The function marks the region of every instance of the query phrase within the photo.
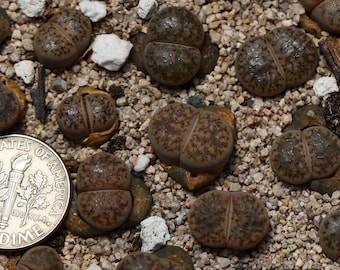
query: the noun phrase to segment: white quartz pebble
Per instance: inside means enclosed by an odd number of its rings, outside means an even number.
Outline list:
[[[101,270],[103,269],[99,266],[95,264],[92,264],[88,266],[86,270]]]
[[[28,84],[32,82],[34,78],[35,70],[34,62],[29,60],[23,60],[19,62],[15,64],[14,63],[14,68],[15,72],[18,77],[22,78],[25,83]]]
[[[32,18],[33,17],[37,17],[42,16],[45,10],[46,4],[49,1],[47,0],[18,0],[18,3],[22,12],[27,16]]]
[[[150,159],[148,156],[144,155],[139,155],[136,163],[134,167],[134,171],[136,172],[140,172],[144,170],[145,170],[145,168],[149,165]]]
[[[336,80],[334,77],[320,77],[314,84],[313,89],[317,97],[322,97],[333,92],[335,92],[339,91]]]
[[[93,62],[106,69],[112,71],[116,71],[120,69],[125,62],[133,46],[131,42],[121,39],[117,35],[113,34],[103,34],[97,36],[94,41],[92,49],[93,51],[92,58]]]
[[[166,243],[170,238],[170,236],[167,225],[166,226],[165,220],[160,217],[156,216],[151,216],[141,222],[141,232],[140,236],[142,240],[142,244],[141,251],[144,252],[151,252],[151,253],[157,250],[163,246],[167,244]]]
[[[157,1],[155,0],[140,0],[138,5],[137,8],[137,13],[139,17],[143,19],[147,19],[151,18],[154,13],[156,12],[158,5]]]
[[[97,22],[106,16],[107,13],[106,6],[105,2],[101,1],[94,1],[84,0],[79,3],[79,7],[82,13],[86,16],[93,22]]]

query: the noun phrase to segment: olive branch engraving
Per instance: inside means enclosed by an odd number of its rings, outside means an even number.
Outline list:
[[[0,201],[3,201],[7,199],[8,197],[8,189],[7,185],[8,175],[3,171],[1,172],[3,165],[1,161],[0,162]]]
[[[17,188],[17,193],[21,199],[26,202],[20,202],[16,205],[19,207],[25,206],[25,214],[21,226],[24,226],[27,222],[28,217],[31,209],[43,209],[48,208],[49,204],[46,200],[46,196],[42,196],[51,192],[53,189],[52,185],[47,185],[47,176],[43,174],[39,169],[34,175],[29,175],[29,180],[30,184],[26,186],[21,186]]]

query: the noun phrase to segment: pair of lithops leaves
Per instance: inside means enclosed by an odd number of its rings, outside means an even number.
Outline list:
[[[85,160],[80,164],[77,173],[76,190],[68,217],[65,223],[66,228],[76,235],[87,237],[104,234],[106,232],[121,228],[125,228],[135,226],[148,215],[152,205],[152,198],[150,192],[142,180],[132,177],[127,165],[113,154],[102,152],[94,155]]]
[[[190,229],[194,237],[202,244],[209,247],[218,248],[228,248],[236,250],[244,250],[252,248],[261,242],[269,230],[269,219],[267,210],[262,202],[253,194],[245,192],[231,192],[214,190],[205,193],[198,197],[191,206],[188,216],[188,221]]]
[[[190,255],[180,247],[167,245],[159,249],[154,254],[145,252],[135,252],[128,255],[119,263],[116,269],[119,270],[133,270],[137,269],[142,270],[151,270],[149,269],[158,270],[193,270],[194,268]]]
[[[85,52],[91,42],[92,28],[91,21],[78,10],[74,9],[62,9],[51,17],[47,22],[41,25],[34,37],[33,42],[34,51],[38,61],[48,68],[55,69],[65,68],[71,64]]]
[[[0,134],[12,128],[16,124],[21,121],[25,114],[27,103],[25,95],[20,89],[16,83],[10,80],[6,80],[6,84],[3,84],[0,80]]]
[[[111,138],[114,133],[118,128],[118,113],[116,107],[115,101],[109,93],[89,87],[85,87],[78,90],[76,94],[66,98],[60,103],[56,113],[56,118],[60,129],[65,136],[78,143],[89,146],[102,144]]]
[[[153,79],[161,84],[169,86],[178,86],[186,83],[192,80],[196,75],[201,77],[212,71],[216,64],[219,56],[219,50],[217,44],[212,44],[209,35],[204,33],[203,26],[195,14],[183,7],[167,7],[162,9],[153,16],[148,25],[147,34],[141,33],[132,37],[131,40],[134,45],[130,57],[131,61],[141,70],[149,74]]]
[[[340,163],[340,138],[324,126],[325,122],[323,118],[322,108],[318,109],[312,106],[308,106],[299,110],[293,117],[293,122],[291,126],[287,128],[285,132],[273,142],[270,153],[270,162],[272,169],[279,179],[291,184],[303,184],[314,180],[326,178],[332,176],[339,169]],[[322,114],[320,117],[317,117],[318,112]]]
[[[302,130],[307,127],[314,126],[318,126],[329,127],[327,117],[332,109],[326,105],[325,108],[315,105],[306,105],[296,110],[294,114],[292,123],[285,128],[284,131],[295,130]],[[336,172],[329,177],[313,180],[308,183],[308,187],[312,190],[316,191],[322,194],[327,193],[331,196],[333,192],[340,189],[340,166]],[[327,101],[329,97],[325,100]]]
[[[301,29],[293,27],[279,27],[265,34],[267,35],[250,38],[239,48],[235,62],[235,68],[237,77],[242,86],[250,92],[256,95],[266,97],[271,97],[280,94],[288,88],[296,87],[307,81],[314,73],[318,63],[318,50],[310,37]]]
[[[148,133],[151,144],[155,153],[164,164],[166,169],[171,177],[190,190],[196,189],[208,184],[220,174],[229,160],[233,150],[236,135],[235,120],[233,115],[228,109],[215,106],[202,108],[198,109],[188,104],[173,103],[166,106],[155,113],[150,121]]]

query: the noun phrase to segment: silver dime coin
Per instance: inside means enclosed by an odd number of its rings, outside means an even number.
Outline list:
[[[71,186],[68,174],[66,168],[58,155],[51,147],[37,139],[24,135],[8,135],[4,136],[0,136],[0,250],[16,250],[30,247],[43,241],[53,233],[59,226],[62,222],[68,210],[70,202]]]

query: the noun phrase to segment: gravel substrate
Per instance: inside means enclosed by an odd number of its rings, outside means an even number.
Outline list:
[[[324,57],[320,56],[317,73],[303,85],[273,98],[256,97],[241,88],[235,75],[234,61],[238,50],[248,37],[264,34],[275,27],[297,25],[304,10],[297,0],[262,1],[240,0],[232,1],[176,0],[160,1],[159,6],[184,6],[198,15],[213,42],[219,45],[220,55],[215,70],[203,79],[196,79],[189,85],[171,90],[152,81],[132,64],[126,64],[119,72],[110,72],[94,64],[88,55],[66,70],[56,73],[46,70],[46,79],[48,119],[45,124],[36,119],[30,92],[32,88],[37,88],[37,82],[26,84],[15,75],[13,64],[21,60],[33,60],[39,66],[33,54],[32,37],[45,18],[30,18],[24,15],[16,0],[1,0],[0,6],[6,9],[12,21],[13,34],[0,48],[0,73],[16,81],[25,92],[29,102],[25,118],[12,132],[32,135],[51,145],[65,160],[73,158],[80,162],[94,153],[108,149],[109,142],[98,148],[82,147],[64,138],[57,125],[55,111],[62,99],[75,93],[80,86],[90,86],[105,90],[119,85],[125,94],[117,100],[120,122],[119,130],[112,139],[118,141],[122,136],[126,141],[113,153],[125,161],[133,168],[139,155],[143,154],[149,157],[151,161],[148,167],[138,174],[150,189],[154,202],[150,215],[160,216],[166,220],[170,233],[168,244],[177,245],[187,250],[192,257],[196,269],[321,269],[334,270],[340,267],[324,255],[318,241],[317,231],[321,221],[331,210],[339,207],[340,191],[335,192],[330,196],[311,191],[305,186],[292,186],[279,181],[273,173],[269,164],[270,143],[281,134],[284,127],[289,124],[296,109],[306,104],[322,104],[323,100],[315,96],[313,85],[316,79],[323,76],[333,76],[327,66]],[[229,107],[235,115],[238,132],[233,157],[219,178],[203,191],[189,192],[167,176],[153,152],[147,134],[147,127],[153,112],[172,101],[187,103],[189,96],[202,96],[206,105],[212,104]],[[270,221],[270,232],[256,248],[243,252],[236,252],[229,249],[212,249],[201,246],[190,233],[186,216],[191,204],[200,193],[212,189],[250,192],[256,195],[268,209]],[[93,269],[96,264],[102,269],[114,269],[122,258],[141,247],[140,226],[130,230],[119,231],[100,237],[84,239],[68,233],[59,251],[66,269]],[[109,12],[104,19],[93,24],[94,34],[113,33],[126,40],[134,33],[147,30],[147,22],[137,18],[137,0],[121,0],[117,1],[105,1]],[[44,15],[52,14],[59,8],[66,6],[77,8],[78,0],[50,0]],[[19,254],[0,255],[0,269],[11,269]],[[311,36],[317,46],[320,39]],[[322,32],[321,40],[329,34]]]

